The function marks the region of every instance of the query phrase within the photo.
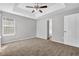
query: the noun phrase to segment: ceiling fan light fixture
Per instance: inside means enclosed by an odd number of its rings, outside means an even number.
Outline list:
[[[26,6],[26,8],[33,8],[32,13],[36,11],[40,11],[38,12],[43,13],[43,11],[39,9],[45,8],[49,7],[47,5],[43,5],[41,6],[37,3],[36,2],[34,6]]]
[[[36,11],[34,10],[31,12],[34,13]]]
[[[42,13],[44,12],[42,10],[38,10]]]

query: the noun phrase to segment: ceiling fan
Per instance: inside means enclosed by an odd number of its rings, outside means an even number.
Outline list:
[[[40,6],[40,3],[37,3],[33,6],[24,6],[27,8],[33,8],[32,13],[38,10],[40,13],[44,13],[43,12],[41,9],[49,7],[46,5]]]

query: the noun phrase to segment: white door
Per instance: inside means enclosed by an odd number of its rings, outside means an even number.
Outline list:
[[[77,16],[73,14],[73,15],[64,16],[64,43],[72,46],[76,46],[76,17],[74,16]]]
[[[0,15],[0,48],[1,46],[1,33],[2,35],[1,29],[2,25],[1,27],[1,12]]]
[[[77,15],[76,26],[77,27],[76,29],[76,33],[77,37],[76,35],[77,39],[76,44],[79,48],[79,12]]]

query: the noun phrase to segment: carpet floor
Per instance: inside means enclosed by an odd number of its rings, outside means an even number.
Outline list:
[[[54,42],[49,40],[45,40],[38,38],[34,38],[30,39],[19,41],[14,42],[3,45],[1,49],[0,55],[3,56],[79,56],[79,48],[74,47],[62,44]]]

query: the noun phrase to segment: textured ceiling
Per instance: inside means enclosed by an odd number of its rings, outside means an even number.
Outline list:
[[[19,3],[21,4],[16,4],[15,7],[14,11],[17,12],[27,15],[32,18],[38,19],[36,18],[40,17],[41,17],[41,16],[51,12],[53,12],[62,8],[65,8],[65,5],[63,4],[61,4],[59,3],[60,4],[56,3],[58,4],[54,3],[39,3],[39,5],[47,5],[49,7],[41,9],[43,12],[44,13],[39,13],[41,12],[37,11],[33,13],[32,12],[33,8],[27,8],[24,6],[34,6],[36,4],[32,3]]]
[[[39,5],[45,5],[49,6],[45,9],[40,9],[44,12],[43,13],[37,12],[39,11],[32,13],[33,8],[32,10],[32,8],[27,8],[24,6],[32,6],[36,4],[34,3],[0,3],[0,10],[12,13],[14,14],[23,16],[28,17],[33,19],[37,19],[44,16],[45,15],[58,11],[60,12],[65,10],[69,10],[70,9],[79,7],[79,4],[77,3],[39,3]]]

